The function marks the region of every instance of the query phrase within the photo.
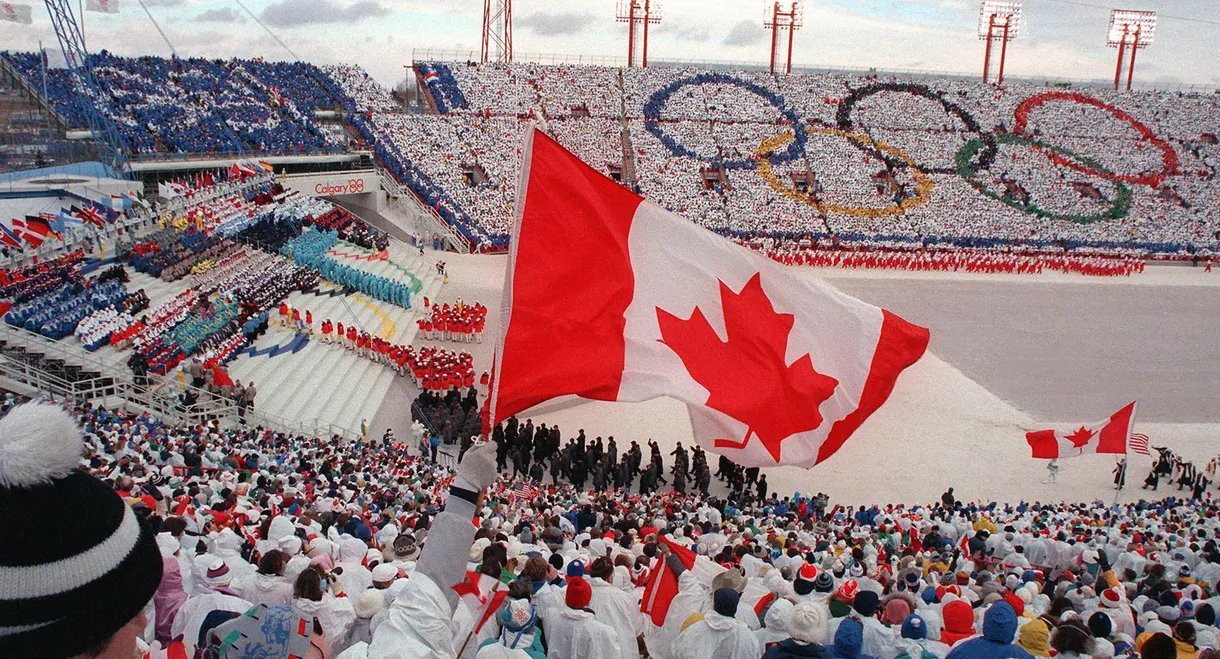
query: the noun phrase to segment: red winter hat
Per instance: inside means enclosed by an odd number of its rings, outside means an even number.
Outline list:
[[[1101,595],[1101,601],[1104,606],[1110,608],[1119,607],[1122,601],[1122,597],[1116,588],[1111,587],[1104,590]]]
[[[849,603],[853,603],[859,591],[858,584],[854,579],[849,579],[842,584],[838,590],[837,594],[839,598]]]
[[[1010,591],[1004,594],[1003,600],[1009,604],[1014,610],[1019,617],[1024,614],[1024,601],[1019,597]]]
[[[818,577],[818,570],[813,564],[806,562],[799,569],[796,578],[803,581],[812,582]]]
[[[572,578],[567,581],[565,601],[569,608],[578,609],[587,607],[591,599],[591,587],[585,579],[581,578]]]

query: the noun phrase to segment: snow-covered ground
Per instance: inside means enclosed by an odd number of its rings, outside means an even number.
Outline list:
[[[916,305],[902,311],[915,322],[925,322],[933,331],[932,349],[900,379],[888,403],[869,419],[836,455],[814,469],[781,468],[765,469],[770,487],[781,492],[825,492],[836,502],[859,504],[932,501],[950,486],[962,500],[1037,501],[1113,499],[1113,456],[1089,456],[1062,461],[1058,484],[1043,484],[1046,462],[1030,459],[1025,430],[1093,422],[1107,416],[1132,399],[1155,395],[1135,377],[1120,385],[1056,376],[1055,361],[1045,356],[1062,353],[1073,358],[1074,369],[1095,367],[1100,371],[1129,352],[1155,345],[1166,325],[1190,316],[1194,329],[1172,340],[1193,344],[1172,352],[1160,367],[1213,391],[1210,400],[1217,401],[1213,383],[1220,381],[1220,306],[1198,304],[1199,287],[1220,288],[1220,273],[1164,265],[1129,279],[1091,278],[1069,275],[1013,276],[801,268],[798,275],[820,278],[840,288],[870,290],[880,297],[916,300],[935,281],[969,283],[973,292],[954,304],[972,307],[959,315]],[[684,405],[666,398],[639,404],[617,404],[571,399],[550,401],[519,417],[561,426],[565,438],[583,428],[589,437],[614,436],[620,448],[655,438],[667,452],[679,441],[690,447],[691,431]],[[1124,305],[1102,305],[1103,324],[1128,330],[1095,338],[1108,349],[1090,352],[1075,345],[1054,345],[1058,326],[1066,336],[1073,317],[1037,319],[1046,331],[1043,348],[1008,340],[1009,326],[1028,310],[1013,307],[1005,285],[1035,286],[1035,299],[1053,301],[1066,295],[1087,300],[1092,289],[1107,299],[1135,298],[1148,291],[1131,287],[1155,286],[1156,313],[1135,318]],[[489,369],[500,318],[499,309],[506,256],[445,256],[451,274],[438,299],[480,301],[490,308],[486,342],[469,346],[479,371]],[[1137,417],[1136,430],[1202,464],[1220,453],[1220,405],[1188,400],[1191,423],[1143,422]],[[964,332],[979,334],[980,350],[1001,361],[1041,360],[1041,367],[969,378],[953,362],[980,367],[947,348],[939,355],[936,336]],[[376,434],[391,426],[400,437],[409,436],[409,412],[401,392],[390,391],[373,423]],[[1030,379],[1020,391],[1043,390],[1044,396],[1009,402],[983,385],[1003,377]],[[1149,459],[1133,455],[1124,500],[1139,499]],[[1078,415],[1046,415],[1058,393],[1080,401]],[[1220,301],[1220,290],[1207,297]]]

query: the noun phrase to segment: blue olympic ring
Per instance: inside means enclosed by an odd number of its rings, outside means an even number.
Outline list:
[[[674,156],[691,158],[728,169],[757,169],[758,161],[753,158],[723,160],[718,157],[701,154],[680,143],[662,129],[661,111],[672,95],[683,87],[707,84],[728,84],[750,91],[775,106],[788,121],[795,134],[795,138],[786,149],[770,155],[770,161],[778,163],[790,162],[802,158],[807,138],[803,120],[792,110],[786,107],[783,97],[759,85],[729,75],[717,73],[705,73],[676,81],[660,89],[651,96],[644,107],[646,127]]]

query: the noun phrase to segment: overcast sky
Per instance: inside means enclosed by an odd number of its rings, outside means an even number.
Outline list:
[[[357,62],[386,85],[398,82],[415,49],[442,49],[478,53],[482,4],[479,0],[241,0],[300,57],[316,63]],[[979,2],[967,0],[811,0],[806,3],[804,28],[797,33],[794,61],[800,64],[981,73],[983,43],[977,39]],[[1116,51],[1104,46],[1110,6],[1105,0],[1025,0],[1025,35],[1010,45],[1005,73],[1015,76],[1113,79]],[[770,36],[761,26],[766,0],[664,0],[663,22],[650,35],[650,59],[704,59],[766,63]],[[1120,8],[1156,10],[1161,14],[1154,44],[1138,54],[1136,83],[1220,85],[1220,14],[1217,0],[1124,0]],[[626,27],[614,22],[617,0],[514,0],[516,53],[546,53],[617,57],[626,55]],[[235,0],[143,0],[181,56],[293,58],[264,32]],[[168,56],[171,52],[135,0],[123,0],[120,15],[85,14],[85,34],[90,50],[106,49],[124,55],[149,54]],[[32,50],[55,41],[46,10],[41,1],[19,0],[35,5],[33,26],[0,23],[0,49]]]

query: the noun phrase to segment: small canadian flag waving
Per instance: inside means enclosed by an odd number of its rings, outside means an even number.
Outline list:
[[[1134,422],[1136,403],[1132,402],[1112,415],[1108,419],[1091,424],[1065,430],[1044,430],[1028,432],[1026,438],[1035,459],[1053,459],[1073,457],[1086,454],[1126,454],[1129,439]]]
[[[832,455],[889,396],[900,373],[923,356],[929,340],[928,331],[795,272],[646,201],[591,168],[541,132],[532,131],[525,148],[504,297],[504,312],[487,415],[493,424],[555,397],[574,394],[592,400],[638,402],[667,395],[687,403],[696,442],[747,466],[814,465]]]

